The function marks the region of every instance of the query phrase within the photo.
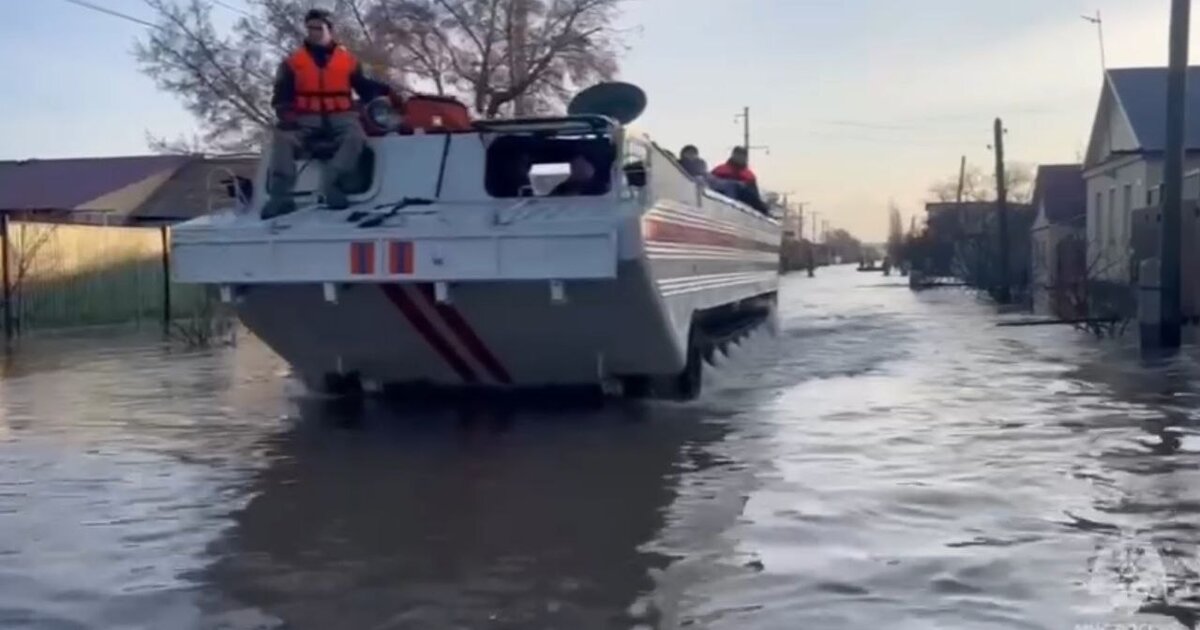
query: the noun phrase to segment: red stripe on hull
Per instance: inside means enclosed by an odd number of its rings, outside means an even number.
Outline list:
[[[780,250],[779,246],[749,238],[715,230],[676,223],[648,217],[642,222],[645,241],[724,247],[762,252],[776,253]]]
[[[352,242],[350,245],[350,270],[353,275],[370,275],[375,273],[375,250],[373,242]]]
[[[412,242],[390,242],[389,253],[389,274],[405,275],[412,274],[414,270],[414,250]]]
[[[423,283],[419,288],[421,293],[427,301],[444,320],[450,329],[464,346],[487,371],[494,380],[502,384],[512,384],[512,376],[466,321],[458,310],[447,304],[437,302],[432,285]]]
[[[473,384],[478,383],[478,378],[474,371],[455,351],[446,340],[439,333],[402,288],[396,285],[380,285],[385,296],[399,309],[415,330],[435,351],[466,383]]]

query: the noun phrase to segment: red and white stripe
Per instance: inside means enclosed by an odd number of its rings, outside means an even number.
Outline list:
[[[781,243],[781,233],[777,224],[764,218],[744,216],[742,223],[721,219],[695,210],[668,200],[664,200],[644,214],[644,220],[686,226],[735,236],[748,241],[755,241],[776,247]]]
[[[390,302],[396,306],[415,331],[464,383],[474,384],[512,385],[513,380],[507,369],[454,306],[437,302],[432,284],[398,284],[380,286]]]

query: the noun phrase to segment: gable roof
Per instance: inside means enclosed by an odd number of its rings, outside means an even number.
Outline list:
[[[1033,201],[1034,206],[1044,211],[1047,221],[1058,224],[1080,221],[1086,214],[1086,184],[1084,179],[1082,166],[1078,164],[1041,165],[1037,171]]]
[[[259,162],[258,157],[218,157],[206,159],[195,159],[178,169],[174,176],[157,188],[144,203],[129,213],[129,220],[140,224],[153,223],[172,223],[197,217],[229,204],[235,199],[225,193],[231,177],[240,177],[253,181]]]
[[[1111,69],[1107,71],[1107,85],[1118,104],[1128,118],[1141,151],[1160,151],[1165,150],[1167,86],[1168,69],[1161,67]],[[1187,95],[1186,99],[1187,125],[1185,136],[1185,149],[1200,149],[1200,66],[1191,66],[1187,72]]]
[[[129,157],[9,161],[0,162],[0,210],[65,210],[78,208],[103,197],[139,183],[157,175],[169,176],[181,166],[193,158],[189,156],[133,156]]]

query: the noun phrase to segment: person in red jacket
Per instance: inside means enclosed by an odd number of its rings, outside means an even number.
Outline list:
[[[748,166],[748,153],[745,147],[738,146],[734,148],[728,160],[713,169],[712,174],[715,178],[737,181],[749,185],[757,185],[756,176]]]
[[[334,39],[332,19],[327,11],[313,8],[305,16],[306,37],[303,45],[280,65],[276,77],[272,102],[278,120],[272,143],[272,153],[268,189],[271,198],[263,209],[263,219],[292,212],[296,208],[291,195],[296,179],[295,159],[298,149],[310,147],[316,138],[328,142],[334,149],[322,172],[321,190],[330,209],[344,209],[349,205],[346,195],[339,187],[338,180],[355,169],[365,144],[365,135],[352,98],[355,92],[364,101],[392,94],[389,85],[367,78],[356,57]]]
[[[735,198],[765,214],[769,212],[767,205],[762,201],[757,183],[757,178],[748,165],[748,153],[746,147],[734,147],[728,161],[714,168],[711,174],[714,178],[736,183]]]

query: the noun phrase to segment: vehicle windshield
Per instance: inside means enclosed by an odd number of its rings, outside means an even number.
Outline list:
[[[515,134],[498,137],[488,148],[486,158],[485,188],[492,197],[564,196],[595,196],[604,194],[611,189],[611,173],[615,152],[610,137]]]

